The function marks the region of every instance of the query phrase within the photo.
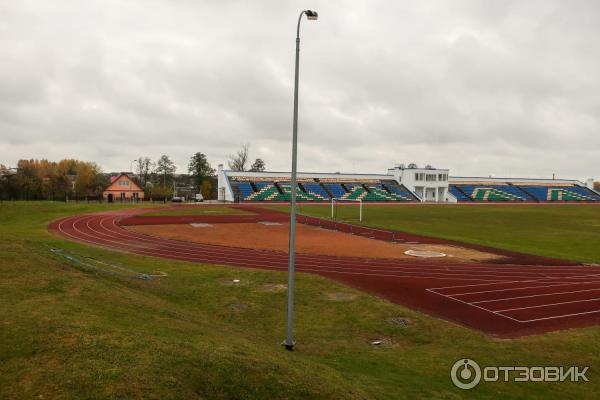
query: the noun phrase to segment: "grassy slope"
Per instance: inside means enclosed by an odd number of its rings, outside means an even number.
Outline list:
[[[43,203],[1,203],[0,208],[0,398],[151,398],[241,398],[245,399],[306,398],[494,398],[594,398],[600,389],[600,326],[501,342],[443,321],[433,319],[312,275],[297,275],[297,351],[287,354],[279,345],[284,333],[285,292],[273,293],[259,290],[266,283],[284,283],[286,275],[279,273],[184,263],[116,253],[64,241],[46,233],[47,222],[62,215],[107,209],[108,205],[96,206]],[[456,359],[468,356],[486,365],[592,365],[589,384],[486,384],[466,393],[454,388],[449,381],[449,369]],[[169,274],[168,278],[147,282],[81,271],[62,260],[50,257],[46,245],[59,246],[74,253],[121,263],[143,272],[159,270]],[[349,302],[331,302],[326,299],[327,292],[355,292],[359,297]],[[386,317],[403,316],[414,320],[409,328],[397,328],[385,322]],[[393,340],[395,348],[372,348],[368,340],[382,337]],[[246,310],[232,309],[230,304],[247,303]],[[240,285],[223,284],[234,278],[242,279]]]
[[[457,240],[500,248],[553,257],[588,262],[600,262],[600,205],[566,205],[478,205],[474,206],[458,205],[448,205],[388,206],[364,205],[363,225],[393,229],[424,235]],[[315,206],[301,205],[300,211],[309,215],[329,217],[331,210],[329,206]],[[357,205],[338,207],[338,217],[357,223]]]

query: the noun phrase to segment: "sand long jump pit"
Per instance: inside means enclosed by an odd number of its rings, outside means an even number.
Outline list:
[[[342,232],[297,223],[296,244],[296,251],[300,253],[348,257],[403,259],[419,262],[419,259],[405,254],[408,250],[444,253],[445,257],[436,259],[439,262],[462,262],[466,263],[496,260],[502,258],[502,256],[466,248],[442,244],[394,243],[372,239]],[[126,227],[129,230],[158,237],[190,242],[255,249],[278,251],[288,251],[289,223],[275,223],[257,222],[255,223],[193,224],[133,225]]]

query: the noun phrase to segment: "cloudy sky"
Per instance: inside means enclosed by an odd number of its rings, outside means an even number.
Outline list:
[[[399,162],[450,168],[453,175],[502,176],[600,178],[600,53],[599,38],[600,2],[583,0],[561,1],[544,0],[332,1],[71,0],[0,0],[0,163],[14,165],[19,158],[76,158],[98,162],[105,171],[128,170],[133,157],[170,155],[183,173],[192,152],[201,151],[215,167],[244,143],[251,143],[251,158],[262,157],[270,170],[289,170],[292,111],[295,26],[299,10],[310,8],[319,10],[319,22],[302,21],[299,169],[306,171],[380,173]]]

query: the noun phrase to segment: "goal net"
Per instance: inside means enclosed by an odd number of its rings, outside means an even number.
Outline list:
[[[331,217],[333,220],[348,221],[357,221],[361,222],[363,219],[363,201],[360,199],[350,199],[332,198],[331,203]]]

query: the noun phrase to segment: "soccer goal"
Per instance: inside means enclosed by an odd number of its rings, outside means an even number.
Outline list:
[[[334,220],[356,220],[358,216],[358,221],[362,222],[363,218],[363,199],[351,199],[331,198],[331,218]]]

